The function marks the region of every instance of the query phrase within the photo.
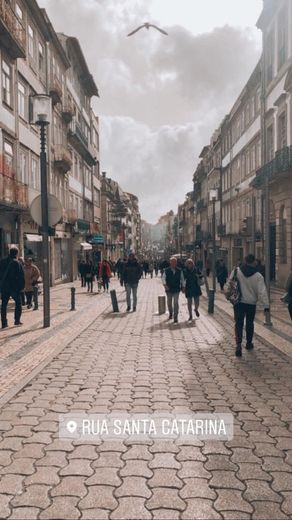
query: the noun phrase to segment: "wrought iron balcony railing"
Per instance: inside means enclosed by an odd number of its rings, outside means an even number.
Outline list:
[[[26,35],[25,28],[20,20],[15,13],[11,4],[8,0],[0,0],[0,40],[8,50],[13,58],[24,58],[26,54]]]
[[[292,169],[292,145],[276,152],[275,158],[271,161],[267,163],[258,170],[256,174],[256,178],[252,181],[252,186],[256,187],[260,187],[268,176],[269,181],[272,181],[282,174],[287,172]]]

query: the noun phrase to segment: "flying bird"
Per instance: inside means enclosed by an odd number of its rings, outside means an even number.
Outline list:
[[[165,35],[168,35],[168,33],[162,29],[153,24],[147,22],[142,25],[138,27],[138,28],[131,32],[127,35],[128,37],[133,35],[141,29],[144,28],[146,28],[148,31],[150,27],[154,28],[160,32]]]

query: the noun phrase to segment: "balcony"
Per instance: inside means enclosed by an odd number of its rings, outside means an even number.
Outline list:
[[[16,15],[10,3],[6,0],[0,0],[0,42],[7,50],[12,58],[25,58],[26,54],[26,34],[25,29],[21,22]]]
[[[197,210],[198,212],[203,210],[207,208],[207,204],[205,200],[204,199],[200,199],[197,203]]]
[[[88,138],[85,134],[80,124],[79,124],[75,118],[71,121],[68,133],[68,138],[72,146],[77,150],[87,163],[90,167],[96,164],[96,160],[92,155],[89,150],[89,145]]]
[[[276,153],[275,158],[271,161],[267,163],[256,172],[256,178],[252,181],[251,186],[258,188],[262,187],[267,177],[270,182],[276,181],[279,177],[284,175],[291,174],[290,170],[292,170],[292,146],[286,147]]]
[[[18,181],[12,177],[8,176],[1,172],[0,173],[0,206],[7,208],[11,207],[13,209],[24,209],[28,208],[28,186]]]
[[[66,173],[70,170],[72,165],[72,161],[71,156],[67,149],[62,145],[55,145],[54,150],[54,163],[56,168],[60,171],[64,173]]]
[[[73,104],[70,98],[67,97],[62,107],[62,116],[66,124],[68,124],[72,121],[74,114],[74,109]]]
[[[57,105],[56,104],[61,102],[63,93],[62,84],[58,77],[53,73],[51,73],[49,79],[49,93],[52,99],[52,100],[53,105]]]

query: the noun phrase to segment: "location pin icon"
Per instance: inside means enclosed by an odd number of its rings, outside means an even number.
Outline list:
[[[76,430],[77,429],[77,425],[76,421],[72,420],[68,422],[66,426],[68,431],[70,432],[68,433],[74,433]]]

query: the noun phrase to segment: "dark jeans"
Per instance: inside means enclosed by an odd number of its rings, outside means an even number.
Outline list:
[[[26,301],[27,305],[32,305],[32,303],[33,291],[25,291]]]
[[[102,277],[102,280],[104,291],[107,290],[108,292],[109,286],[109,278],[105,277]]]
[[[289,304],[288,305],[288,310],[289,312],[290,318],[292,321],[292,303],[291,303]]]
[[[16,323],[20,321],[21,314],[22,312],[22,307],[21,294],[20,292],[16,292],[12,291],[14,292],[3,292],[1,296],[2,301],[1,308],[1,316],[2,326],[7,324],[7,307],[10,297],[15,301],[15,318],[14,318]]]
[[[246,340],[248,346],[252,343],[254,331],[254,322],[256,311],[256,305],[252,305],[243,303],[240,303],[234,306],[235,330],[236,344],[239,345],[242,343],[243,331],[244,323],[244,319],[246,319]]]
[[[86,287],[86,280],[84,275],[81,275],[81,287]]]

